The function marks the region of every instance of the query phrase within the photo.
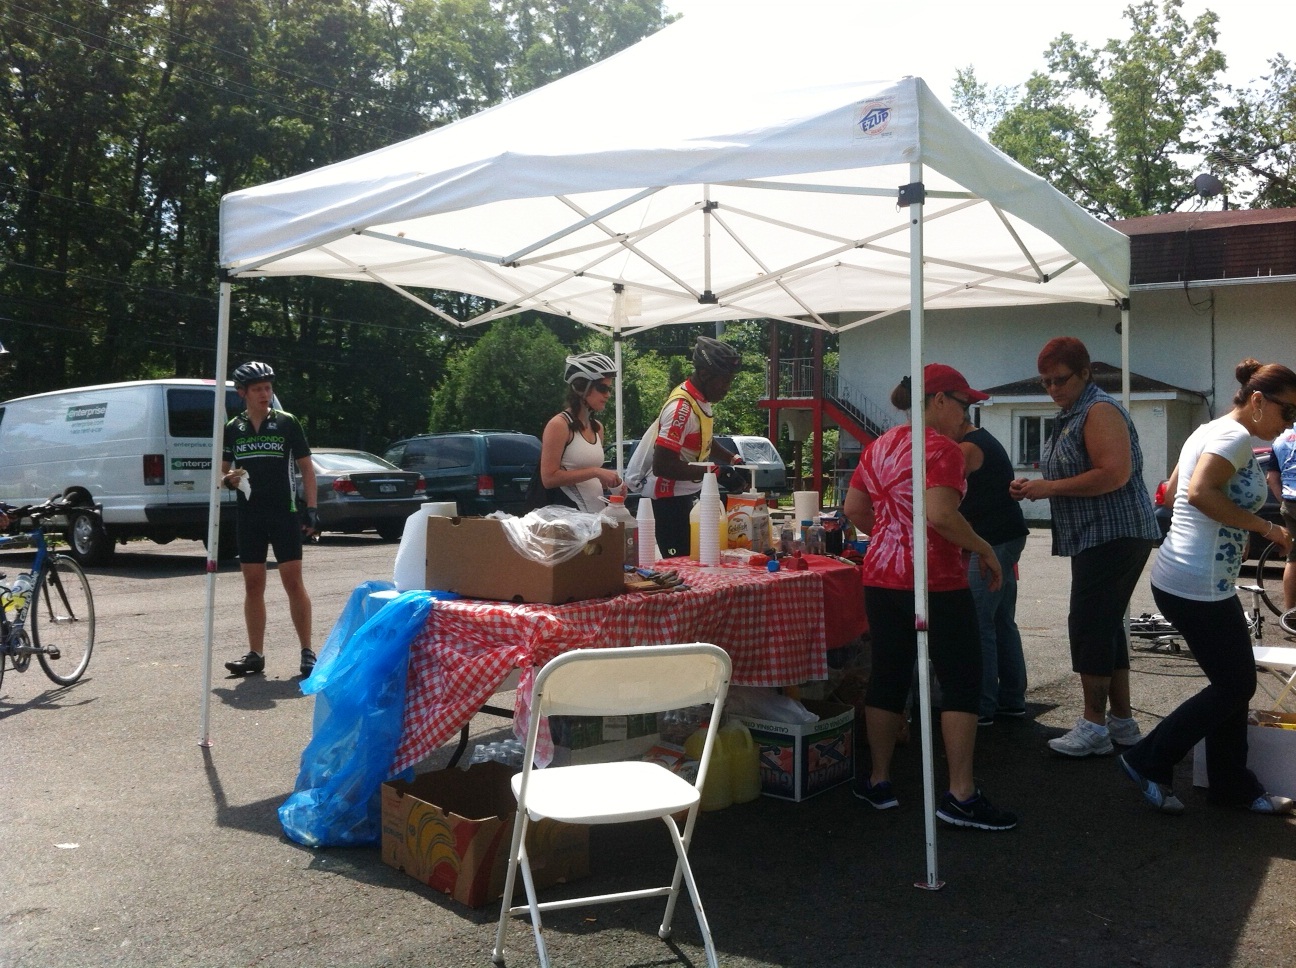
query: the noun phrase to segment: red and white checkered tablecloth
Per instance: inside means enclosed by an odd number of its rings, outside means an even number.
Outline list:
[[[769,572],[751,567],[702,568],[686,559],[673,559],[658,566],[677,570],[690,588],[668,592],[632,593],[562,605],[527,605],[472,599],[434,602],[425,628],[411,645],[403,735],[392,770],[402,772],[451,739],[476,713],[515,667],[524,671],[517,702],[526,702],[532,672],[563,651],[586,647],[609,647],[701,641],[716,643],[730,653],[734,685],[780,686],[827,678],[825,608],[831,610],[835,634],[843,634],[842,613],[855,636],[863,631],[862,595],[855,567],[825,559],[816,561],[814,570]],[[825,583],[833,590],[826,605]]]

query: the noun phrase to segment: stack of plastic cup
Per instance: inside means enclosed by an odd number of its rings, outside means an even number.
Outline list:
[[[655,519],[651,499],[645,495],[641,497],[637,508],[638,540],[638,568],[651,569],[657,559],[658,553],[655,536]]]
[[[719,563],[719,525],[721,504],[716,475],[709,471],[703,479],[700,497],[699,564],[716,567]]]

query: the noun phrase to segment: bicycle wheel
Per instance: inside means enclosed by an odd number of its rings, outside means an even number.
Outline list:
[[[64,555],[55,555],[48,560],[37,583],[29,615],[29,625],[41,666],[52,681],[61,685],[70,685],[81,677],[89,664],[94,644],[95,629],[94,606],[89,584],[84,571],[75,561]]]
[[[1255,565],[1255,585],[1261,589],[1260,596],[1268,608],[1274,615],[1281,616],[1283,612],[1283,582],[1281,570],[1274,576],[1266,576],[1267,565],[1285,566],[1285,558],[1275,543],[1269,542],[1261,552]]]

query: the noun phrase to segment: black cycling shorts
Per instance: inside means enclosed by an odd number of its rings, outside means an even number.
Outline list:
[[[289,511],[266,513],[250,512],[240,507],[237,522],[237,543],[240,562],[247,564],[266,564],[268,548],[273,547],[277,564],[301,560],[303,556],[303,535],[297,513]]]

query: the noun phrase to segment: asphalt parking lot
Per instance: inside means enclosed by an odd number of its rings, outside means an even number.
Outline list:
[[[376,849],[306,849],[284,838],[275,812],[291,790],[311,727],[312,700],[299,694],[295,646],[281,589],[271,576],[267,675],[227,680],[221,662],[243,652],[240,576],[231,568],[217,574],[210,748],[200,747],[201,673],[207,588],[201,544],[179,541],[164,547],[133,543],[91,576],[99,621],[95,656],[83,681],[56,689],[37,668],[4,676],[0,699],[0,966],[488,966],[498,908],[467,909],[383,864]],[[1148,809],[1112,759],[1070,761],[1050,755],[1044,741],[1069,727],[1079,711],[1079,692],[1065,657],[1066,566],[1048,555],[1048,534],[1033,533],[1023,558],[1020,614],[1031,680],[1027,720],[1002,722],[978,731],[977,775],[990,797],[1022,815],[1019,830],[997,834],[937,829],[941,892],[915,890],[925,871],[919,743],[901,749],[895,774],[902,809],[876,814],[841,786],[799,805],[765,798],[702,817],[693,848],[695,871],[724,966],[1104,965],[1169,966],[1286,966],[1296,938],[1296,820],[1263,818],[1209,806],[1182,763],[1176,785],[1188,812],[1171,818]],[[672,945],[657,940],[655,902],[557,912],[546,921],[555,966],[699,966],[705,961],[691,912],[680,910]],[[396,547],[371,537],[330,537],[308,549],[305,570],[321,643],[358,581],[389,576]],[[670,847],[652,825],[593,835],[590,878],[571,890],[621,890],[624,867],[669,869]],[[1204,682],[1186,653],[1135,652],[1134,701],[1145,729]],[[537,963],[524,921],[509,928],[509,965]],[[500,739],[499,720],[479,716],[474,732]],[[0,554],[0,570],[14,574],[26,558]],[[1134,613],[1153,607],[1145,582],[1134,600]]]

